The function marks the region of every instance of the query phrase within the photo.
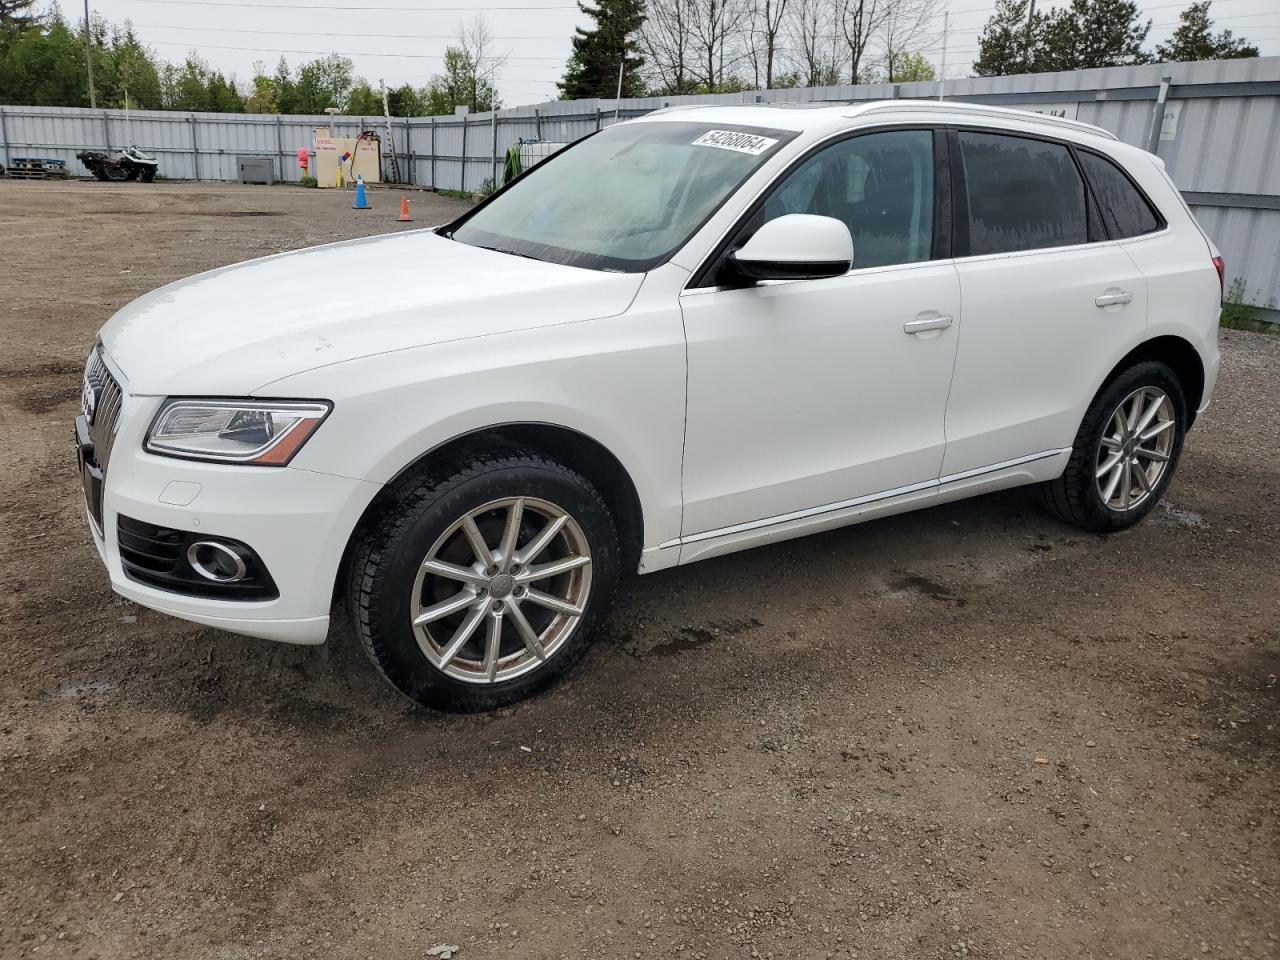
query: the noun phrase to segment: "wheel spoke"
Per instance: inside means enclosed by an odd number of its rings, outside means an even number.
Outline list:
[[[1149,493],[1151,488],[1146,470],[1142,465],[1138,463],[1136,457],[1132,461],[1131,467],[1132,471],[1138,482],[1138,485],[1144,493]]]
[[[1146,442],[1154,438],[1174,426],[1174,420],[1164,420],[1152,427],[1140,436],[1141,441]]]
[[[1134,428],[1133,432],[1140,435],[1146,430],[1158,414],[1164,402],[1164,395],[1158,393],[1153,396],[1150,404],[1143,413]]]
[[[523,516],[524,498],[517,498],[508,510],[507,519],[499,549],[499,558],[502,572],[507,572],[514,561],[517,541]]]
[[[490,682],[494,682],[497,672],[503,623],[503,613],[499,611],[492,611],[489,616],[489,620],[486,647],[483,664],[483,669],[487,678]]]
[[[568,515],[561,515],[548,523],[523,550],[518,553],[515,561],[523,565],[527,564],[541,554],[558,534],[568,521]]]
[[[446,668],[475,632],[480,623],[484,618],[487,609],[482,604],[473,607],[458,628],[440,655],[440,669]]]
[[[422,569],[431,574],[449,579],[485,587],[489,578],[471,568],[435,559],[430,559],[424,562]]]
[[[478,562],[487,569],[494,565],[493,557],[473,517],[469,515],[462,520],[462,530],[472,549]]]
[[[590,558],[585,556],[571,556],[543,564],[529,567],[516,576],[517,581],[526,583],[545,579],[591,564]]]
[[[508,607],[509,612],[517,631],[520,635],[528,651],[540,660],[544,660],[547,656],[540,642],[538,634],[526,618],[518,603],[511,603]]]
[[[526,596],[527,600],[538,605],[556,612],[571,616],[579,616],[584,612],[582,608],[562,599],[535,589],[529,589]]]
[[[1115,468],[1123,458],[1123,453],[1114,453],[1096,470],[1096,478],[1100,479]]]
[[[1132,463],[1131,459],[1125,459],[1121,466],[1122,475],[1121,490],[1121,509],[1128,509],[1130,502],[1132,490]]]
[[[1112,475],[1109,479],[1103,493],[1103,501],[1109,504],[1115,495],[1117,488],[1122,477],[1123,471],[1122,463],[1118,460],[1113,469]]]
[[[1147,392],[1143,390],[1134,395],[1130,404],[1128,413],[1125,418],[1125,435],[1126,439],[1133,435],[1135,426]]]
[[[1145,458],[1157,462],[1168,462],[1171,458],[1164,453],[1156,450],[1151,450],[1140,447],[1135,450],[1135,456]]]
[[[1115,437],[1104,436],[1101,441],[1102,446],[1108,450],[1113,452],[1118,451],[1123,448],[1123,442],[1119,439]]]
[[[420,626],[449,616],[477,602],[477,594],[471,591],[464,590],[452,597],[424,609],[413,621],[415,626]]]

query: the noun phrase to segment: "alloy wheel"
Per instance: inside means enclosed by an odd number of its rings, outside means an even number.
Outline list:
[[[1158,387],[1146,386],[1133,391],[1118,406],[1108,420],[1097,450],[1095,465],[1095,482],[1101,502],[1110,510],[1124,512],[1134,508],[1151,496],[1163,478],[1171,459],[1176,427],[1173,403],[1165,392]]]
[[[581,527],[564,509],[542,498],[516,497],[490,501],[456,519],[434,543],[419,566],[412,593],[410,614],[419,648],[435,667],[452,678],[470,683],[491,684],[510,680],[536,669],[563,647],[585,611],[591,588],[591,551]]]

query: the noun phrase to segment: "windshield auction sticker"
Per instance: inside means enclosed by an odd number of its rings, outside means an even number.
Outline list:
[[[692,141],[693,145],[709,146],[757,156],[767,151],[777,143],[777,139],[737,131],[711,130]]]

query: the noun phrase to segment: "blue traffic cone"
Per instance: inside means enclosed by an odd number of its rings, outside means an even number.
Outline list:
[[[356,192],[353,205],[353,209],[370,209],[362,176],[357,176]]]

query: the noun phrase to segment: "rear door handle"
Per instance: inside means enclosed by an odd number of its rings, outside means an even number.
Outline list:
[[[1119,291],[1115,292],[1110,292],[1095,298],[1095,303],[1097,307],[1101,308],[1114,305],[1122,305],[1130,303],[1133,299],[1133,293],[1126,291]]]
[[[953,317],[946,315],[928,317],[921,317],[904,323],[904,331],[908,334],[918,334],[946,329],[952,325]]]

